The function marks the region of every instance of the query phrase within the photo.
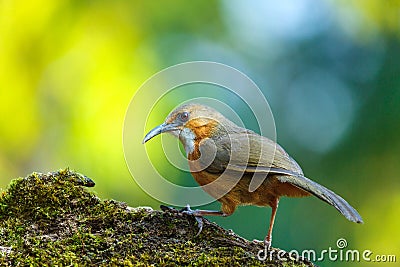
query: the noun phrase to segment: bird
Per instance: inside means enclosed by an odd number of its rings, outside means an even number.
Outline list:
[[[221,210],[191,210],[189,205],[186,211],[200,219],[204,215],[229,216],[241,205],[270,206],[272,209],[268,231],[264,239],[265,247],[270,248],[272,240],[272,233],[280,197],[303,197],[312,195],[333,206],[349,221],[357,223],[363,223],[361,216],[353,207],[341,197],[332,191],[305,176],[299,164],[278,144],[269,138],[262,136],[251,130],[238,126],[216,110],[208,106],[196,103],[182,104],[171,111],[163,123],[149,131],[143,139],[143,144],[159,134],[170,133],[179,139],[185,150],[191,174],[199,185],[210,195],[221,203]]]

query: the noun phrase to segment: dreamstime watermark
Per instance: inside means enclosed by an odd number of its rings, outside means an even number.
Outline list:
[[[162,123],[162,120],[149,123],[149,118],[156,112],[160,112],[159,106],[167,96],[177,90],[182,90],[181,96],[191,92],[190,85],[213,86],[213,93],[220,91],[219,96],[230,94],[231,98],[222,102],[218,97],[218,93],[211,96],[203,94],[185,99],[175,99],[175,108],[183,104],[194,103],[209,106],[229,117],[238,125],[244,127],[243,119],[247,122],[248,118],[241,118],[232,107],[230,102],[239,101],[247,106],[251,112],[248,116],[254,117],[261,135],[267,136],[271,140],[276,141],[276,132],[274,120],[270,107],[264,95],[254,82],[247,76],[238,70],[221,63],[202,61],[184,63],[172,66],[157,73],[148,79],[137,91],[130,102],[125,116],[123,134],[123,144],[125,160],[132,176],[135,181],[147,194],[163,203],[176,206],[186,206],[189,198],[191,206],[199,206],[208,204],[223,196],[233,188],[242,176],[238,170],[237,178],[222,174],[214,181],[206,185],[192,187],[179,185],[171,182],[161,173],[157,169],[151,159],[146,146],[142,144],[143,137],[150,129]],[[168,163],[177,169],[185,172],[189,172],[187,160],[180,154],[178,145],[168,145],[167,137],[161,136],[163,155]],[[213,197],[206,193],[209,188],[214,188],[222,181],[232,181]],[[249,186],[249,191],[254,191],[266,177],[266,173],[264,177],[254,176]],[[238,141],[232,138],[230,142],[231,147],[238,146],[243,149],[244,140]],[[206,163],[202,168],[206,168],[213,162],[214,158],[199,158],[201,163]],[[265,156],[272,158],[267,160],[273,161],[274,153]],[[212,157],[212,152],[204,154]],[[209,147],[215,144],[205,144]],[[246,151],[249,152],[249,145]]]
[[[295,261],[303,259],[306,259],[313,262],[320,262],[326,260],[334,262],[383,262],[397,262],[397,257],[393,254],[375,254],[370,250],[347,249],[348,244],[346,239],[340,237],[336,242],[336,247],[329,247],[325,249],[318,252],[312,249],[300,251],[292,250],[288,252],[281,250],[278,251],[274,250],[269,250],[266,248],[258,252],[257,258],[262,261],[268,260],[272,261],[273,257],[283,261],[287,261],[291,260]]]

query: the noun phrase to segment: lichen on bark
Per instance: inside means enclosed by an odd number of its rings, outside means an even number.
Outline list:
[[[92,180],[81,174],[66,169],[45,174],[34,173],[24,178],[14,179],[0,197],[0,266],[53,265],[101,266],[117,265],[126,266],[174,266],[178,265],[195,266],[314,266],[305,260],[295,261],[277,260],[278,250],[274,249],[273,257],[260,261],[257,257],[257,252],[263,248],[261,244],[251,242],[206,220],[203,231],[196,237],[198,229],[196,220],[192,216],[176,212],[165,212],[142,207],[132,208],[121,202],[113,200],[102,200],[85,187],[95,186]],[[281,251],[284,256],[286,252]]]

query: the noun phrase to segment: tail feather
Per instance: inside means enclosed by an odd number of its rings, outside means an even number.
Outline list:
[[[303,176],[297,175],[281,175],[283,176],[278,176],[278,180],[282,182],[286,182],[291,184],[304,190],[310,193],[324,201],[333,206],[343,215],[349,220],[353,222],[360,223],[364,223],[359,213],[349,204],[341,197],[325,187]]]

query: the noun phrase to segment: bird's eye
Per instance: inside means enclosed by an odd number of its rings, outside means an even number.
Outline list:
[[[179,116],[180,120],[185,122],[186,121],[188,120],[189,116],[188,112],[183,112],[179,114]]]

